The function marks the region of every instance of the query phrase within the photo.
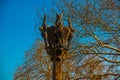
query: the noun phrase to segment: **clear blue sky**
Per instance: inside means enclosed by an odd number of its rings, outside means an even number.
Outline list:
[[[36,8],[37,6],[40,7],[42,3],[41,0],[0,0],[0,80],[13,80],[13,75],[17,67],[17,66],[22,64],[24,60],[24,52],[31,47],[32,43],[34,43],[36,37],[35,36],[34,27],[38,19],[36,11]]]

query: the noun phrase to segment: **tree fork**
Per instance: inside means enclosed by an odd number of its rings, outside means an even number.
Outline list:
[[[68,18],[68,22],[69,26],[67,27],[62,27],[64,26],[59,24],[61,24],[62,14],[58,15],[57,13],[56,17],[57,15],[56,23],[55,21],[55,25],[47,28],[46,25],[41,27],[46,27],[42,29],[44,30],[40,29],[41,31],[42,37],[44,38],[45,44],[45,48],[47,52],[47,53],[50,57],[50,58],[53,63],[53,80],[62,80],[62,63],[63,57],[67,52],[68,51],[70,46],[70,42],[73,37],[73,34],[74,32],[71,25],[70,26],[71,22],[69,16]],[[43,24],[45,23],[46,19],[46,15],[44,15]],[[47,36],[44,35],[48,34],[47,35]],[[58,23],[59,22],[61,23]]]

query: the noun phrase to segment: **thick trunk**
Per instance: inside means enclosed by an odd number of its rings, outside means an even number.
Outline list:
[[[61,61],[53,61],[53,80],[62,80],[62,65]]]
[[[56,72],[55,70],[56,77],[55,80],[62,80],[62,69],[61,65],[62,67],[61,61],[57,61],[56,63],[55,61],[55,66],[56,64],[55,68]]]

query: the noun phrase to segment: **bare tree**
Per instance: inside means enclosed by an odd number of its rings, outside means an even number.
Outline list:
[[[120,3],[119,0],[79,0],[81,1],[75,0],[60,0],[56,1],[52,0],[53,4],[56,8],[51,9],[51,16],[47,15],[48,18],[50,23],[54,22],[54,17],[56,12],[62,13],[63,15],[63,21],[67,21],[68,14],[69,16],[70,14],[72,24],[75,30],[76,28],[76,32],[73,39],[72,38],[71,45],[72,47],[69,52],[62,56],[63,60],[62,68],[63,72],[62,71],[63,76],[63,80],[104,80],[118,80],[120,76],[120,66],[119,68],[120,62],[120,13],[120,5],[117,3]],[[37,43],[38,45],[26,52],[26,59],[24,64],[18,68],[15,74],[15,80],[20,80],[18,79],[27,80],[25,79],[31,80],[35,79],[37,80],[41,79],[50,80],[52,79],[52,67],[51,62],[48,55],[46,53],[44,49],[44,44],[40,43]],[[34,43],[36,44],[37,41]]]

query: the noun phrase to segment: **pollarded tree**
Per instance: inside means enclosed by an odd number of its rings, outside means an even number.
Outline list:
[[[66,20],[68,15],[70,15],[72,22],[73,27],[76,29],[76,32],[73,39],[71,43],[72,47],[69,52],[64,55],[63,56],[63,66],[62,64],[63,70],[63,80],[82,80],[86,79],[93,80],[112,80],[119,79],[120,75],[120,67],[119,69],[120,61],[120,14],[119,16],[120,10],[119,5],[117,0],[110,0],[112,1],[106,0],[69,0],[71,1],[65,0],[56,1],[52,0],[54,6],[50,13],[46,15],[50,24],[51,23],[54,22],[55,18],[54,16],[55,12],[62,13],[63,13],[63,20],[66,25]],[[35,42],[36,46],[26,52],[26,59],[24,64],[18,68],[15,74],[15,79],[17,80],[21,79],[24,80],[28,79],[29,80],[37,79],[35,80],[43,79],[48,80],[52,79],[52,67],[51,62],[49,57],[46,53],[44,49],[44,44],[38,43]]]

